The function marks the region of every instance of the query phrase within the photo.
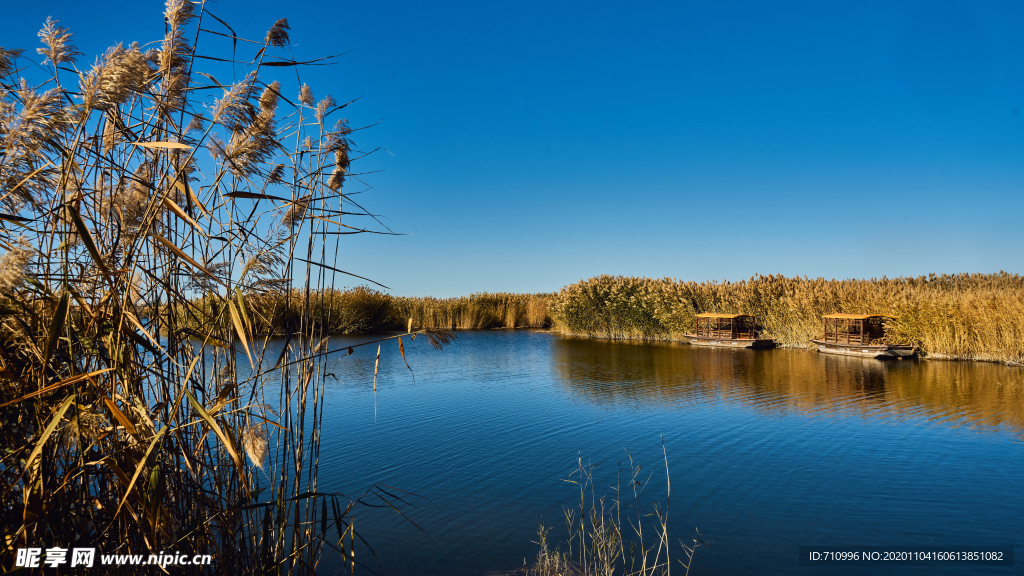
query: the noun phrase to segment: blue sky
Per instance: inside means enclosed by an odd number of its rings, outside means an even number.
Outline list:
[[[344,241],[337,266],[391,286],[394,294],[448,296],[485,291],[545,292],[599,273],[735,281],[757,273],[846,278],[965,272],[1024,271],[1024,34],[1024,5],[1016,2],[797,3],[773,2],[421,2],[371,1],[315,4],[224,0],[208,5],[242,35],[259,39],[278,17],[289,18],[297,58],[347,52],[335,65],[301,71],[319,96],[329,92],[339,100],[361,97],[346,113],[352,125],[379,124],[355,136],[360,149],[387,148],[357,165],[373,188],[363,200],[403,237],[364,236]],[[152,41],[162,36],[162,2],[111,2],[103,9],[81,2],[18,2],[6,7],[2,46],[35,49],[35,33],[49,15],[74,31],[85,64],[111,42]]]

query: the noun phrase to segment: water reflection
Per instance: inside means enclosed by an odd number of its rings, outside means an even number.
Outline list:
[[[553,344],[553,360],[557,377],[573,396],[596,405],[637,409],[724,400],[732,400],[766,413],[802,413],[810,415],[852,415],[915,418],[988,428],[1008,426],[1024,432],[1024,369],[986,363],[939,361],[887,361],[821,354],[802,350],[739,350],[696,347],[683,344],[644,345],[605,341],[559,338]]]
[[[668,344],[633,344],[569,339],[534,331],[459,332],[459,340],[438,354],[423,341],[404,342],[414,379],[395,346],[383,346],[376,397],[373,392],[376,347],[357,348],[354,356],[328,356],[324,366],[324,420],[318,490],[353,494],[378,481],[429,498],[408,509],[415,526],[399,519],[388,509],[359,512],[360,531],[377,552],[385,573],[409,575],[474,575],[515,568],[536,554],[537,521],[557,526],[575,492],[564,481],[578,456],[605,463],[606,486],[614,485],[614,464],[627,450],[645,465],[660,463],[666,449],[672,464],[674,499],[670,533],[682,537],[698,526],[714,543],[697,558],[700,574],[792,574],[797,546],[813,543],[880,545],[1012,544],[1013,535],[1024,533],[1024,505],[1016,495],[1024,467],[1020,439],[1024,424],[1024,370],[991,364],[870,360],[785,349],[765,351],[716,349]],[[330,350],[364,341],[365,337],[331,337]],[[283,343],[271,340],[266,357],[277,360]],[[238,374],[246,376],[248,359],[238,355]],[[276,387],[277,372],[267,379],[268,396]],[[338,567],[325,561],[322,572],[331,573]],[[843,573],[870,574],[868,567]],[[928,573],[959,573],[938,568]]]

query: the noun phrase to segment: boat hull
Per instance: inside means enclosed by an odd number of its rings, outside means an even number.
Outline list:
[[[901,358],[913,357],[917,352],[916,346],[908,345],[865,345],[838,343],[812,340],[820,352],[824,353],[869,358]]]
[[[711,346],[737,348],[770,348],[775,346],[775,339],[729,339],[713,338],[688,334],[684,336],[691,344],[701,346]]]

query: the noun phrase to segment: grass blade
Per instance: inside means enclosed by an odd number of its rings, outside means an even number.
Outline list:
[[[66,398],[54,414],[49,423],[43,431],[33,450],[26,460],[26,464],[21,473],[15,481],[9,484],[5,493],[10,492],[31,469],[34,464],[34,460],[41,455],[44,446],[63,416],[74,401],[76,396],[72,395]]]
[[[102,398],[116,420],[131,434],[137,436],[138,432],[134,425],[131,422],[116,405],[110,398],[104,395]]]
[[[252,367],[255,371],[255,364],[248,343],[244,327],[241,321],[237,310],[233,302],[229,300],[228,303],[231,320],[238,335]]]
[[[415,383],[415,376],[406,358],[403,342],[401,336],[397,338],[400,353],[402,358],[406,365],[412,375],[414,381]]]
[[[207,235],[197,222],[187,215],[183,209],[175,202],[170,198],[164,195],[162,202],[168,209],[181,219],[187,223],[200,234],[206,237]]]
[[[1,408],[24,401],[28,399],[50,393],[56,390],[103,373],[110,372],[114,368],[106,368],[66,379],[41,389],[5,403],[0,404]]]
[[[183,259],[197,269],[201,271],[215,281],[229,288],[231,287],[206,268],[190,257],[168,240],[154,233],[151,237]]]
[[[44,366],[48,364],[56,348],[68,316],[70,295],[68,291],[64,291],[55,310],[54,315],[50,324],[44,349],[43,362]]]
[[[102,273],[109,274],[109,271],[102,259],[89,230],[82,219],[77,209],[72,206],[64,206],[67,212],[78,233],[94,261]]]
[[[192,147],[182,143],[165,141],[159,141],[155,142],[136,142],[131,144],[137,146],[152,149],[181,149],[190,150]]]
[[[223,430],[216,421],[195,398],[190,391],[186,388],[184,392],[188,400],[199,415],[214,432],[221,441],[231,457],[239,471],[243,472],[242,462],[236,449]]]

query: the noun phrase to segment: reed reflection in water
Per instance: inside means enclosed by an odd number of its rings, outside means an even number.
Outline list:
[[[767,413],[798,413],[817,415],[911,418],[991,429],[1008,427],[1019,432],[1024,430],[1024,370],[990,363],[915,360],[903,361],[856,358],[785,349],[771,350],[719,349],[678,344],[637,344],[567,338],[554,341],[553,356],[560,382],[576,396],[599,405],[640,408],[684,403],[734,401]]]
[[[355,356],[332,356],[327,368],[320,490],[353,495],[376,481],[420,495],[404,510],[423,532],[387,509],[359,511],[356,525],[374,549],[387,575],[476,575],[514,569],[536,554],[536,525],[542,518],[553,527],[552,540],[564,538],[563,509],[579,497],[566,481],[579,456],[598,464],[598,486],[615,486],[617,463],[629,451],[646,469],[663,475],[661,436],[667,448],[674,493],[669,531],[673,538],[685,539],[697,525],[714,546],[698,553],[696,574],[789,574],[798,570],[796,552],[799,545],[1007,545],[1024,533],[1024,502],[1017,493],[1024,478],[1024,370],[993,364],[916,361],[888,362],[825,355],[803,350],[728,350],[666,343],[638,344],[566,338],[545,331],[460,331],[458,340],[439,354],[419,340],[404,344],[415,381],[394,345],[383,347],[375,402],[373,383],[376,348],[357,348]],[[331,337],[330,349],[344,349],[366,337]],[[663,497],[663,476],[656,476],[646,503]],[[277,359],[283,341],[271,341],[266,358]],[[963,568],[901,573],[958,574]],[[872,568],[843,570],[843,574],[872,574]],[[359,548],[366,562],[376,565],[367,548]],[[332,573],[332,559],[324,560],[323,572]],[[240,357],[239,372],[244,377],[247,361]],[[996,567],[985,573],[1014,573]]]

